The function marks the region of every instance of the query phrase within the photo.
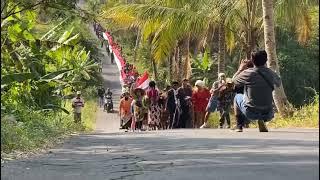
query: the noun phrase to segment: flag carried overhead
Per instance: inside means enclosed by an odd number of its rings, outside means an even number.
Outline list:
[[[148,88],[149,84],[150,81],[149,76],[147,72],[145,72],[137,82],[136,85],[137,88],[146,89]]]

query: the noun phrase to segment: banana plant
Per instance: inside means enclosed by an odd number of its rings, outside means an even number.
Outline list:
[[[2,28],[1,31],[6,32],[6,36],[1,35],[1,39],[5,42],[1,44],[1,55],[3,70],[2,68],[1,85],[2,95],[10,96],[12,91],[9,90],[14,88],[15,92],[21,92],[20,88],[29,87],[25,94],[36,104],[36,109],[60,111],[67,113],[65,109],[59,108],[61,102],[64,98],[63,91],[67,88],[71,88],[75,86],[79,87],[83,87],[86,82],[96,75],[97,64],[91,59],[90,52],[85,50],[84,48],[77,44],[79,35],[73,33],[74,28],[67,29],[60,37],[57,32],[66,21],[63,21],[38,40],[30,33],[33,25],[27,26],[28,22],[21,21],[17,16],[13,19],[6,23],[1,24]],[[44,43],[50,42],[49,47]],[[18,95],[16,99],[20,101]]]
[[[214,62],[209,60],[208,51],[206,50],[201,60],[198,58],[194,59],[192,66],[193,66],[192,70],[193,76],[194,78],[199,79],[203,79],[203,80],[207,85],[208,83],[208,76],[209,78],[211,74],[210,71],[213,64],[213,63]]]

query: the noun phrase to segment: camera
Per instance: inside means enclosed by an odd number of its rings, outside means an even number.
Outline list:
[[[245,59],[241,61],[244,63],[245,63],[247,68],[253,68],[254,66],[251,60],[252,59]]]

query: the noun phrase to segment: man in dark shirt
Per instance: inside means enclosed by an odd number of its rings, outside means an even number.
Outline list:
[[[102,85],[98,88],[98,93],[99,101],[100,109],[104,104],[104,98],[105,90]]]
[[[167,100],[166,105],[166,110],[168,110],[169,114],[169,129],[176,128],[178,127],[178,123],[180,114],[180,106],[177,97],[177,91],[179,83],[175,81],[176,82],[172,82],[172,84],[171,88],[168,92]]]
[[[270,69],[266,67],[267,57],[267,53],[263,50],[264,51],[253,52],[251,55],[251,60],[254,66],[253,68],[247,68],[248,62],[243,61],[240,65],[238,70],[235,74],[233,78],[233,82],[236,88],[244,88],[244,94],[236,94],[234,101],[234,106],[237,124],[237,132],[242,132],[242,131],[246,118],[249,120],[258,120],[258,123],[260,132],[267,132],[268,130],[264,122],[270,121],[274,116],[273,108],[272,103],[273,101],[272,92],[275,86],[280,87],[280,77],[274,72]]]
[[[178,96],[177,96],[180,102],[181,110],[180,121],[178,127],[181,128],[191,127],[192,123],[191,122],[191,115],[190,111],[192,92],[192,88],[189,83],[189,81],[188,79],[184,79],[182,82],[182,86],[178,89]]]
[[[111,58],[110,56],[111,61],[111,64],[115,63],[114,62],[114,54],[115,53],[111,52]]]

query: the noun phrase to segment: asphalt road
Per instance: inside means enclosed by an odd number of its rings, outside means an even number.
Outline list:
[[[256,180],[315,180],[319,178],[319,151],[318,130],[294,129],[284,129],[272,130],[268,133],[259,133],[257,129],[249,129],[242,133],[238,133],[222,129],[188,129],[184,130],[176,130],[130,133],[121,132],[111,133],[98,133],[74,137],[66,141],[64,145],[51,150],[51,153],[46,154],[27,160],[12,161],[4,165],[1,170],[1,180],[114,180],[118,179],[131,180],[192,180],[196,179],[211,180],[233,180],[237,179]],[[105,121],[117,121],[112,118]]]

